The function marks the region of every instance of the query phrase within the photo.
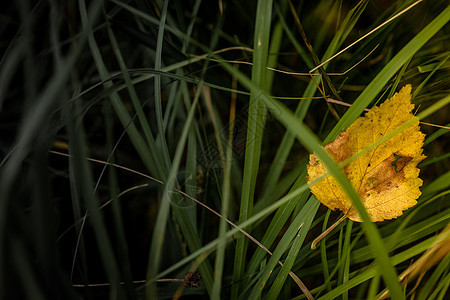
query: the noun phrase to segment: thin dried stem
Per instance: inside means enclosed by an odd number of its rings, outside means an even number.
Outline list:
[[[344,215],[320,235],[313,241],[311,245],[311,249],[316,249],[316,247],[317,243],[323,239],[326,236],[343,221],[347,218],[347,215]]]

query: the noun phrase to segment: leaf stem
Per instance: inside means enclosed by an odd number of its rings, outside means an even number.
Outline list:
[[[347,218],[347,215],[345,214],[338,220],[326,230],[313,241],[311,245],[311,249],[316,249],[316,246],[319,241],[320,241],[327,235],[343,221]]]

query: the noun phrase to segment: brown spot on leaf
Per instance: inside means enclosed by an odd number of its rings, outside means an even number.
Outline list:
[[[363,183],[360,190],[360,194],[363,198],[370,191],[380,192],[392,189],[395,187],[397,187],[406,180],[404,172],[404,168],[407,164],[407,163],[413,159],[410,157],[404,157],[394,153],[394,154],[387,158],[375,167],[367,174],[367,179]]]
[[[342,146],[348,144],[348,140],[349,138],[348,134],[344,131],[341,131],[341,132],[334,142],[326,145],[325,148],[328,152],[334,159],[337,163],[339,163],[350,157],[352,154],[349,148]]]

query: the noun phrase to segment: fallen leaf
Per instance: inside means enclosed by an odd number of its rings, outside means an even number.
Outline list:
[[[425,158],[422,148],[425,134],[421,133],[418,120],[412,125],[352,161],[344,167],[344,171],[363,202],[372,221],[376,222],[394,218],[402,215],[403,211],[415,205],[421,193],[419,189],[423,181],[418,177],[419,171],[417,164]],[[364,117],[360,117],[336,138],[336,140],[326,145],[325,149],[334,159],[336,163],[340,163],[369,146],[414,117],[411,110],[415,107],[411,102],[411,85],[406,85],[390,99],[386,101],[378,107],[374,107],[367,112]],[[351,201],[335,179],[329,175],[310,187],[313,194],[325,205],[331,209],[340,210],[351,220],[361,222],[361,218],[353,207]],[[308,167],[308,183],[327,172],[326,168],[315,154],[311,154]]]

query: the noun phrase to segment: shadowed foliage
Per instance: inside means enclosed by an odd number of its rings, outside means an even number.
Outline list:
[[[0,43],[0,299],[310,299],[374,299],[389,292],[393,299],[443,299],[449,288],[448,238],[450,165],[449,154],[449,32],[450,8],[447,1],[335,1],[331,0],[311,1],[228,1],[174,0],[36,1],[24,0],[1,4]],[[412,101],[421,131],[426,134],[423,148],[426,157],[418,166],[423,183],[417,204],[395,219],[374,224],[349,179],[324,148],[368,109],[381,104],[408,83],[412,88]],[[330,211],[311,194],[307,180],[307,165],[312,152],[332,174],[362,223],[344,220],[313,249],[310,243],[343,214]],[[389,163],[408,163],[394,156]],[[365,145],[363,151],[375,146]]]

